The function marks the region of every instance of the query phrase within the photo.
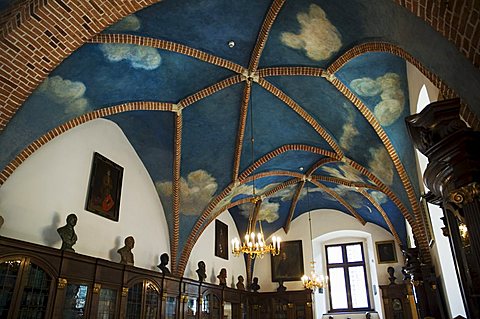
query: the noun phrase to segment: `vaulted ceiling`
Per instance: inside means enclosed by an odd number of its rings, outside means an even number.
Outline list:
[[[404,117],[410,114],[406,62],[414,64],[450,97],[459,94],[467,103],[477,100],[479,80],[476,64],[478,44],[467,59],[455,46],[423,21],[392,1],[314,1],[310,0],[280,1],[165,0],[149,6],[148,1],[122,2],[114,13],[95,1],[84,4],[59,0],[40,3],[34,1],[4,2],[1,79],[3,86],[0,144],[1,183],[5,181],[15,168],[40,146],[71,128],[97,118],[110,119],[120,127],[142,160],[162,201],[171,232],[172,259],[184,267],[194,243],[208,223],[228,208],[241,233],[246,228],[254,189],[256,197],[262,201],[259,217],[267,235],[283,227],[287,231],[292,220],[309,210],[319,208],[336,209],[357,219],[359,223],[374,223],[388,230],[400,244],[406,242],[405,220],[421,235],[418,181],[413,149],[404,126]],[[39,49],[39,54],[21,57],[29,45]],[[71,25],[83,27],[84,37],[78,40]],[[29,74],[15,71],[19,64],[30,69]],[[425,238],[418,234],[419,245],[426,248]],[[37,27],[45,22],[50,25],[45,30]],[[466,107],[465,114],[476,114]],[[21,87],[28,82],[32,90]]]

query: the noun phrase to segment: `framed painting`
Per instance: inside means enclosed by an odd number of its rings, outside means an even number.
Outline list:
[[[228,225],[218,220],[215,220],[215,256],[228,260],[229,259],[228,250]]]
[[[377,253],[378,263],[396,263],[397,261],[395,243],[392,239],[392,241],[384,241],[376,242],[376,247]]]
[[[276,256],[272,256],[271,261],[271,268],[272,280],[273,282],[284,281],[300,281],[304,273],[303,252],[301,239],[295,241],[291,241],[281,242],[280,247],[280,254]]]
[[[87,195],[86,206],[86,210],[112,220],[117,221],[119,220],[119,213],[121,190],[123,175],[123,168],[95,151],[93,157]]]

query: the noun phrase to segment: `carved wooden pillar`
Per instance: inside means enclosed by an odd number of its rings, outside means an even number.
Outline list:
[[[450,242],[464,300],[468,318],[480,318],[480,188],[480,133],[470,129],[460,117],[460,102],[457,98],[433,103],[426,107],[421,113],[407,117],[406,121],[409,132],[415,146],[418,150],[428,157],[429,163],[424,175],[424,182],[431,192],[429,202],[439,205],[443,209]]]

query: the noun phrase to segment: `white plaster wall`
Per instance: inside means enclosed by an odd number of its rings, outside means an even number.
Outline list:
[[[195,279],[198,279],[196,272],[198,262],[201,260],[205,261],[207,275],[206,282],[218,284],[218,280],[216,277],[219,273],[221,268],[226,268],[228,277],[227,285],[234,288],[237,281],[238,274],[244,277],[246,285],[246,269],[243,256],[236,257],[231,253],[230,240],[236,237],[240,238],[235,224],[229,212],[226,211],[217,217],[217,219],[228,225],[229,251],[228,260],[215,256],[214,252],[215,234],[215,221],[212,221],[205,229],[194,246],[191,253],[185,270],[184,277]]]
[[[380,315],[383,313],[379,285],[389,284],[387,269],[390,265],[395,268],[397,278],[401,279],[401,265],[403,258],[399,247],[397,244],[397,258],[400,263],[390,264],[378,264],[374,246],[374,242],[392,240],[394,236],[379,226],[369,223],[364,226],[353,217],[339,211],[325,209],[312,211],[311,216],[312,223],[313,251],[315,256],[316,266],[315,270],[318,275],[326,275],[325,258],[325,244],[340,243],[355,241],[361,241],[366,243],[365,252],[370,283],[371,302]],[[312,259],[308,221],[308,214],[304,214],[292,221],[288,235],[282,229],[273,234],[281,237],[283,241],[297,240],[301,239],[303,248],[303,260],[305,272],[310,274],[310,263]],[[271,266],[270,255],[255,264],[254,275],[258,277],[262,291],[275,291],[278,286],[276,282],[271,282]],[[325,289],[323,294],[315,293],[315,314],[317,318],[328,311],[327,293]],[[299,290],[303,289],[301,281],[284,283],[288,290]]]
[[[51,141],[39,149],[22,164],[0,188],[0,214],[5,218],[5,223],[0,231],[1,235],[57,248],[62,245],[56,229],[64,225],[66,216],[73,211],[78,217],[78,222],[75,228],[78,238],[74,248],[78,253],[114,261],[120,261],[117,249],[123,246],[124,238],[131,235],[135,238],[136,244],[133,250],[136,266],[154,270],[161,253],[170,251],[168,229],[162,206],[151,179],[135,151],[119,127],[112,122],[104,119],[97,119],[74,128]],[[119,222],[115,222],[89,212],[84,209],[92,159],[95,150],[124,168],[121,198]]]
[[[410,113],[414,114],[421,111],[417,109],[418,98],[421,88],[425,85],[430,102],[438,101],[439,89],[433,85],[433,83],[427,78],[413,65],[406,61],[407,67],[407,72],[408,84],[410,107]]]

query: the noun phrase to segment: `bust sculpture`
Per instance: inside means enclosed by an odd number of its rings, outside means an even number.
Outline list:
[[[169,256],[167,253],[163,253],[160,257],[160,264],[158,265],[157,266],[163,274],[165,274],[170,275],[170,271],[168,267],[167,266],[169,262]]]
[[[236,288],[239,290],[245,290],[244,279],[245,278],[241,275],[239,275],[237,279],[238,279],[238,282],[236,284]]]
[[[394,285],[395,283],[396,277],[394,276],[395,270],[394,268],[390,266],[390,267],[387,268],[387,273],[388,271],[389,277],[390,285]]]
[[[258,279],[259,281],[258,277],[254,277],[253,280],[252,284],[250,285],[250,289],[254,292],[258,292],[259,288],[260,290],[260,285],[258,283]]]
[[[281,279],[278,280],[279,287],[277,287],[277,292],[282,292],[286,291],[287,288],[283,285],[284,281]]]
[[[123,264],[130,265],[134,266],[134,256],[132,252],[132,250],[134,247],[135,242],[133,236],[129,236],[125,238],[124,242],[125,246],[117,250],[121,257],[121,259],[120,263]]]
[[[197,268],[196,272],[198,276],[198,280],[199,282],[203,282],[205,280],[206,276],[206,266],[204,262],[205,261],[199,261],[197,265],[198,265],[198,270]]]
[[[62,240],[62,243],[61,250],[75,252],[73,248],[73,246],[76,242],[78,238],[75,232],[74,227],[76,225],[77,221],[77,216],[72,213],[67,216],[66,221],[66,225],[61,227],[57,229],[58,234],[59,234]]]
[[[217,275],[217,277],[219,281],[219,285],[224,286],[228,285],[227,284],[226,279],[227,281],[227,272],[226,268],[222,268],[220,271],[219,275]]]

